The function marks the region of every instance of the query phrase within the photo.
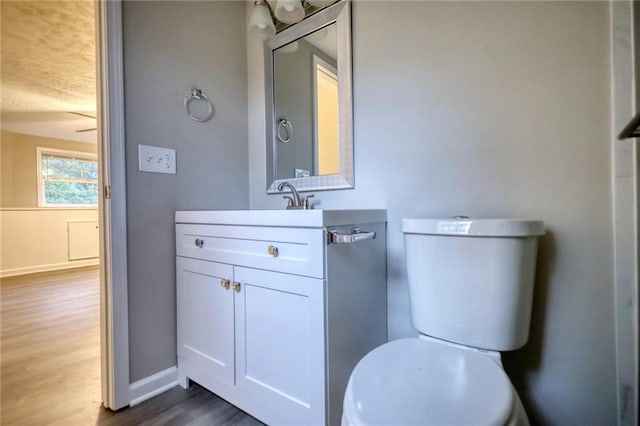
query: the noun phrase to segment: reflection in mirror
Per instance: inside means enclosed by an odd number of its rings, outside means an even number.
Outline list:
[[[276,139],[276,179],[283,179],[337,173],[339,169],[338,159],[339,155],[337,142],[338,134],[338,118],[336,40],[336,24],[334,23],[306,36],[274,50],[274,101],[277,124]]]
[[[267,104],[267,192],[278,192],[277,187],[280,182],[289,181],[302,191],[347,188],[353,187],[353,177],[350,28],[349,2],[342,1],[279,33],[267,45],[268,49],[265,53]]]
[[[314,168],[314,175],[323,175],[339,173],[339,149],[338,140],[339,136],[338,117],[338,94],[337,71],[336,67],[314,55],[312,69],[314,80],[313,86],[314,98],[313,104],[314,108],[313,120],[314,124],[314,144],[313,153],[315,157]]]

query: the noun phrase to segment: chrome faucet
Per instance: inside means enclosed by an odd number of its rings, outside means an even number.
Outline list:
[[[277,187],[278,191],[284,191],[285,187],[289,189],[292,195],[293,196],[284,196],[282,197],[288,200],[287,209],[310,209],[309,198],[315,197],[313,194],[306,197],[300,195],[294,186],[288,182],[285,181],[280,183]]]

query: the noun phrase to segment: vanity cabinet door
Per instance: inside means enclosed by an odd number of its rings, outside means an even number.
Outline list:
[[[228,265],[193,259],[177,257],[177,324],[178,356],[201,368],[224,382],[234,385],[234,293],[223,280],[230,280],[233,276],[233,268]]]
[[[325,368],[324,325],[324,280],[240,267],[235,267],[235,280],[241,284],[236,294],[236,375],[238,395],[252,414],[269,424],[325,424]]]

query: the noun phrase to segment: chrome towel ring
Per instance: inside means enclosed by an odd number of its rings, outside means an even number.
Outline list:
[[[278,140],[284,143],[290,142],[293,136],[293,125],[289,120],[285,119],[279,119],[276,134]],[[284,129],[286,133],[284,137],[282,136],[281,129]]]
[[[188,116],[193,120],[197,122],[205,122],[211,119],[213,115],[213,106],[211,102],[205,93],[200,90],[193,87],[184,99],[184,106],[186,110]],[[193,100],[202,101],[207,102],[208,110],[205,116],[199,117],[193,115],[190,111],[190,105]]]

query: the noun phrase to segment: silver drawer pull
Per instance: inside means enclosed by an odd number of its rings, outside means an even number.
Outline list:
[[[364,232],[357,228],[353,228],[350,234],[342,234],[338,232],[334,231],[329,231],[329,244],[350,243],[355,243],[361,241],[367,240],[371,240],[376,238],[376,232]]]
[[[195,241],[195,245],[199,248],[203,248],[204,244],[204,240],[200,239],[196,239]]]

